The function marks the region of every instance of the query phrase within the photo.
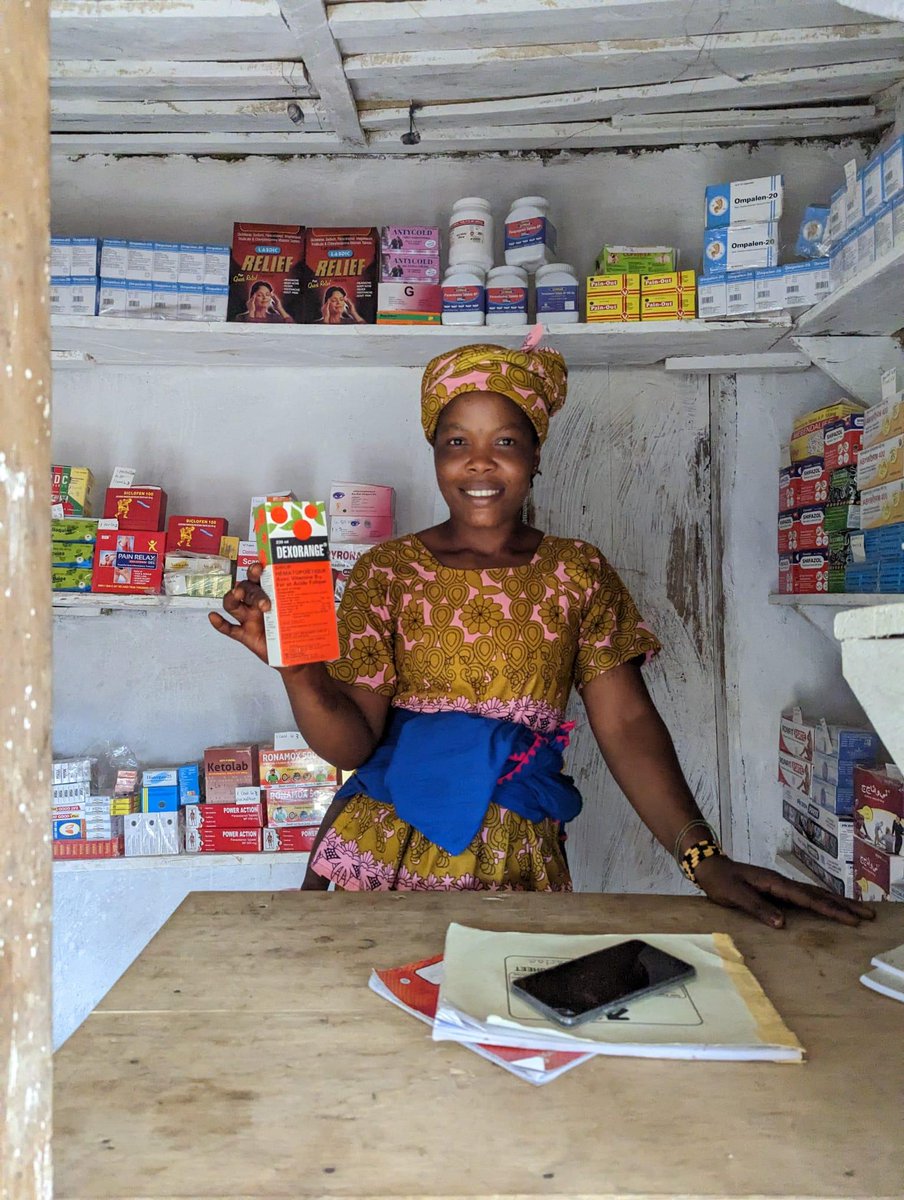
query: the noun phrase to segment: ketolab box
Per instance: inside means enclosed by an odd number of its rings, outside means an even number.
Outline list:
[[[258,552],[263,566],[261,584],[270,599],[270,608],[264,615],[269,665],[276,667],[334,660],[340,654],[324,502],[287,501],[263,505],[256,520]]]
[[[299,225],[271,225],[237,222],[233,228],[227,320],[232,322],[276,324],[301,323],[303,318],[302,283],[304,252],[304,227]],[[202,258],[201,303],[203,309],[203,286],[207,254]]]
[[[92,591],[100,593],[155,595],[161,593],[164,562],[164,536],[162,532],[103,530],[98,532],[92,576]]]
[[[865,901],[888,901],[892,899],[892,888],[904,881],[904,856],[892,855],[855,836],[853,869],[856,898]]]
[[[860,452],[857,463],[857,485],[863,491],[904,478],[904,434],[888,439]]]
[[[774,267],[778,264],[779,246],[779,227],[776,222],[732,226],[727,228],[706,230],[704,237],[704,273],[709,274],[720,274],[726,272]]]
[[[111,487],[106,490],[103,519],[115,519],[121,531],[160,531],[164,529],[167,503],[167,495],[160,487],[150,486],[132,486],[128,487]]]
[[[331,228],[309,228],[306,236],[303,281],[303,311],[305,324],[329,325],[374,324],[376,317],[377,299],[378,243],[377,230],[371,227]]]
[[[261,782],[264,786],[280,786],[296,784],[337,784],[337,768],[322,759],[311,749],[303,747],[280,751],[270,747],[262,747],[259,754]]]
[[[256,744],[244,744],[206,748],[204,756],[205,795],[207,803],[226,803],[231,804],[236,802],[236,788],[258,786],[260,782],[258,748]]]
[[[707,228],[719,228],[733,225],[779,221],[783,211],[783,175],[772,175],[753,179],[707,186],[705,193],[705,223]]]

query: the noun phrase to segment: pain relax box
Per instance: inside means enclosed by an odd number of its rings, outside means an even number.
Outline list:
[[[269,665],[279,667],[334,660],[340,654],[324,503],[311,501],[264,502],[256,512],[254,524],[259,558],[264,567],[260,583],[270,600],[271,606],[264,616]]]

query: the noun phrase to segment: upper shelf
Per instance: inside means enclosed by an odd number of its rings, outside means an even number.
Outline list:
[[[795,332],[801,335],[892,335],[904,326],[904,246],[899,246],[881,257],[867,271],[844,284],[827,298],[803,313],[797,321]]]
[[[113,612],[126,612],[141,613],[154,612],[184,614],[194,612],[207,612],[222,608],[222,598],[154,595],[53,592],[52,606],[56,612],[79,616],[98,616]]]
[[[372,327],[326,328],[173,321],[78,316],[53,318],[51,325],[54,366],[163,366],[310,367],[361,366],[423,367],[433,355],[480,340],[515,348],[521,345],[530,327]],[[652,365],[679,355],[753,354],[769,350],[789,332],[792,323],[786,313],[744,321],[683,320],[655,322],[604,323],[552,326],[547,343],[561,350],[570,367]]]
[[[899,599],[898,595],[886,593],[828,593],[806,594],[784,594],[772,593],[769,597],[769,604],[791,606],[796,608],[812,606],[846,608],[858,608],[879,606],[894,603]]]

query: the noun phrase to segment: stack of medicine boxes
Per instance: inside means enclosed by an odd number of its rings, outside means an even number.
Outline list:
[[[854,771],[859,764],[874,762],[879,754],[879,738],[871,731],[844,727],[804,718],[798,708],[782,716],[780,726],[778,779],[782,786],[782,811],[784,820],[791,828],[792,850],[795,856],[833,890],[848,897],[854,894]]]
[[[854,771],[855,806],[854,815],[854,878],[856,899],[904,901],[904,777],[899,769],[891,765],[871,767],[858,764]]]
[[[408,325],[438,325],[442,323],[442,300],[439,229],[435,227],[388,226],[381,229],[381,273],[378,287],[377,324]]]
[[[347,482],[335,482],[331,485],[329,506],[330,526],[330,551],[336,602],[340,601],[351,572],[358,559],[376,544],[394,537],[395,491],[389,486]]]
[[[779,273],[774,280],[768,272],[775,272],[779,261],[779,223],[783,207],[783,176],[775,175],[755,179],[708,186],[705,192],[705,227],[703,261],[704,276],[698,287],[699,313],[702,318],[749,315],[757,311],[756,299],[758,275],[762,274],[763,312],[773,307],[784,308],[785,296]],[[775,304],[766,294],[775,290]]]
[[[91,858],[120,856],[123,851],[123,817],[112,814],[110,797],[91,794],[94,780],[94,762],[88,758],[53,761],[52,833],[54,858]]]
[[[854,279],[891,251],[904,245],[904,137],[898,137],[883,151],[877,152],[859,172],[852,163],[848,163],[846,183],[833,194],[826,229],[832,290]]]
[[[222,321],[226,319],[229,277],[230,249],[226,246],[104,240],[101,246],[98,314],[104,316],[154,317],[168,319]]]
[[[52,591],[90,592],[96,539],[97,522],[90,520],[92,503],[93,475],[87,467],[56,464],[51,467],[52,539]]]
[[[882,401],[866,410],[863,420],[863,446],[857,466],[857,483],[861,491],[861,534],[853,539],[853,560],[847,568],[846,588],[848,592],[904,593],[904,372],[893,367],[882,374]]]
[[[51,315],[83,315],[94,316],[97,312],[99,244],[97,238],[77,238],[51,237],[50,284],[49,302]]]

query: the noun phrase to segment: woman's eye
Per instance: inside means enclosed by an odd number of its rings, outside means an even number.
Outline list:
[[[498,439],[498,444],[505,447],[509,447],[515,445],[515,439],[510,437],[505,437]]]
[[[456,447],[460,446],[464,444],[464,439],[460,437],[454,437],[449,439],[448,444],[450,446]]]

